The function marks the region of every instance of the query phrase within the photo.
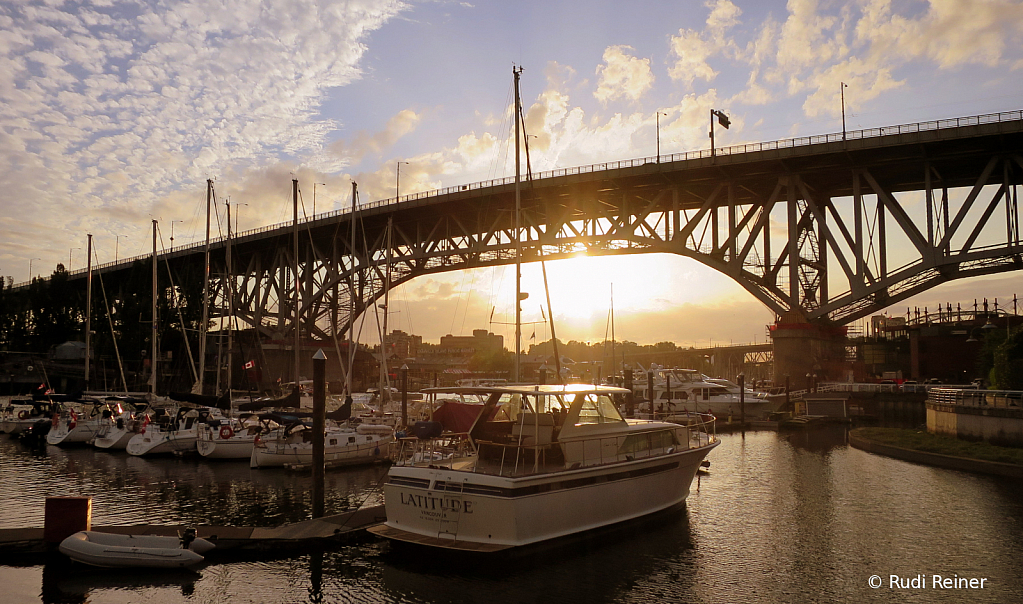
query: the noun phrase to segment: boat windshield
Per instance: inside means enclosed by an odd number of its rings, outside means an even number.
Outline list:
[[[574,425],[616,423],[624,423],[624,420],[619,413],[611,397],[605,394],[591,393],[579,393],[576,397],[569,419],[573,421]]]
[[[495,411],[491,419],[493,421],[509,421],[514,422],[518,421],[522,413],[545,413],[562,414],[568,411],[569,405],[563,400],[563,395],[542,393],[532,394],[510,393],[501,393],[496,402]]]

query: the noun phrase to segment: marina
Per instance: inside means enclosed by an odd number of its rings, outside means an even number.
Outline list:
[[[1,50],[0,177],[7,200],[0,214],[0,572],[3,604],[524,603],[585,604],[779,602],[1015,602],[1023,595],[1023,324],[1015,289],[1023,255],[1018,194],[1023,182],[1023,110],[1016,108],[1023,0],[904,3],[706,2],[699,7],[655,0],[641,10],[534,3],[506,7],[446,2],[300,3],[274,13],[260,3],[202,11],[173,0],[139,5],[56,3],[0,6],[9,33]]]
[[[858,601],[964,601],[961,590],[873,590],[867,583],[872,575],[986,577],[985,588],[969,592],[970,602],[1007,602],[1023,590],[1023,563],[1016,554],[1023,548],[1023,529],[1016,520],[1023,512],[1023,487],[1015,480],[918,465],[849,448],[844,425],[793,433],[762,431],[721,435],[708,474],[697,476],[684,508],[552,546],[497,564],[411,554],[369,534],[344,542],[283,553],[224,555],[187,573],[114,575],[76,568],[59,559],[40,563],[3,559],[0,570],[17,602],[179,602],[182,598],[213,603],[284,601],[450,602],[486,599],[496,602],[533,601],[537,584],[545,584],[545,596],[568,602]],[[2,528],[41,526],[43,497],[80,493],[94,497],[93,525],[200,525],[227,525],[270,528],[311,520],[310,476],[281,470],[250,470],[245,463],[131,457],[82,449],[49,448],[37,455],[2,435],[0,449],[5,486],[0,496]],[[384,503],[378,487],[386,469],[374,466],[327,472],[327,516],[361,505],[367,508]]]

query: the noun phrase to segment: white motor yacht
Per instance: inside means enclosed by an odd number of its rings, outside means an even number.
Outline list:
[[[386,538],[428,546],[479,552],[489,552],[536,543],[626,521],[681,505],[689,494],[690,485],[706,455],[719,443],[713,431],[713,418],[705,415],[690,425],[621,418],[615,401],[629,392],[624,388],[576,384],[480,388],[475,391],[487,397],[468,433],[442,432],[439,422],[417,424],[417,437],[403,438],[384,487],[387,522],[369,530]],[[427,389],[434,394],[454,389]]]
[[[772,397],[746,389],[741,401],[738,386],[726,380],[712,380],[697,370],[659,367],[654,369],[654,388],[652,398],[649,392],[647,380],[643,380],[641,374],[635,385],[634,391],[638,397],[647,401],[653,400],[654,417],[671,421],[676,414],[685,417],[693,413],[710,413],[718,417],[739,417],[744,406],[746,417],[765,417],[785,403],[783,397]],[[638,405],[639,412],[650,418],[650,402]]]
[[[313,456],[312,421],[307,414],[281,414],[266,414],[260,419],[272,419],[278,425],[257,438],[251,452],[250,468],[278,467],[298,467],[311,465]],[[369,464],[387,461],[390,456],[390,449],[394,439],[393,432],[379,426],[337,424],[325,426],[324,449],[325,465],[332,466]]]

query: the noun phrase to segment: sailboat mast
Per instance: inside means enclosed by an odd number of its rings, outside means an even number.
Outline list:
[[[389,293],[391,277],[391,243],[393,220],[393,216],[388,218],[386,242],[386,263],[384,290],[384,302],[383,306],[384,313],[382,322],[381,345],[381,374],[380,383],[381,403],[388,403],[390,396],[390,389],[389,374],[387,363],[386,340],[388,331],[389,299]]]
[[[612,340],[611,345],[611,370],[608,377],[612,379],[612,384],[615,384],[614,379],[616,375],[617,367],[617,361],[615,349],[616,340],[615,337],[615,326],[613,300],[613,284],[612,282],[610,292],[610,309],[611,331],[611,336]]]
[[[92,235],[88,233],[87,256],[86,306],[85,327],[85,361],[84,382],[85,390],[89,390],[90,382],[91,321],[92,277]]]
[[[150,385],[151,393],[155,396],[157,392],[157,356],[158,348],[157,337],[158,333],[157,312],[157,293],[158,289],[157,282],[157,220],[153,219],[152,270],[152,304],[151,313],[152,321],[151,344],[151,368]]]
[[[199,353],[200,359],[197,389],[197,394],[203,394],[204,388],[207,343],[206,330],[209,314],[209,297],[208,293],[210,272],[210,235],[212,190],[213,191],[212,179],[207,179],[206,214],[205,248],[204,261],[203,306],[202,322],[199,329],[200,339],[200,349]]]
[[[229,199],[226,203],[227,225],[226,265],[227,267],[226,284],[226,288],[228,311],[228,349],[227,356],[228,360],[227,367],[227,389],[229,400],[232,386],[233,335],[233,297],[234,281],[233,277],[231,237],[232,237],[230,204]]]
[[[299,387],[300,365],[300,322],[301,316],[300,301],[299,257],[298,200],[298,180],[293,178],[293,225],[294,299],[294,385]]]
[[[521,302],[522,298],[521,285],[521,236],[520,232],[521,224],[521,189],[520,166],[520,125],[519,121],[520,109],[520,103],[519,82],[522,68],[513,66],[515,106],[514,105],[515,139],[515,211],[514,224],[516,257],[515,262],[515,281],[516,285],[515,308],[515,348],[514,381],[519,383],[521,376],[520,358],[521,352]]]
[[[351,234],[350,251],[352,270],[350,274],[350,303],[349,326],[349,355],[348,370],[346,374],[346,394],[350,396],[353,391],[353,380],[352,376],[356,351],[355,336],[356,295],[354,267],[356,263],[355,249],[356,229],[357,191],[357,183],[353,180],[352,185]]]

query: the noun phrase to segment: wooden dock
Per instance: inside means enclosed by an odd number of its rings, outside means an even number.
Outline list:
[[[217,546],[214,552],[238,550],[265,551],[318,545],[346,540],[365,533],[366,529],[386,521],[384,505],[361,508],[355,511],[273,527],[241,527],[200,525],[196,527],[198,537],[214,542]],[[0,529],[0,560],[17,558],[27,554],[44,554],[56,550],[56,545],[44,542],[44,528],[21,528],[17,529]],[[178,532],[191,527],[172,525],[128,525],[124,526],[91,526],[92,531],[120,534],[135,534],[177,536]]]

